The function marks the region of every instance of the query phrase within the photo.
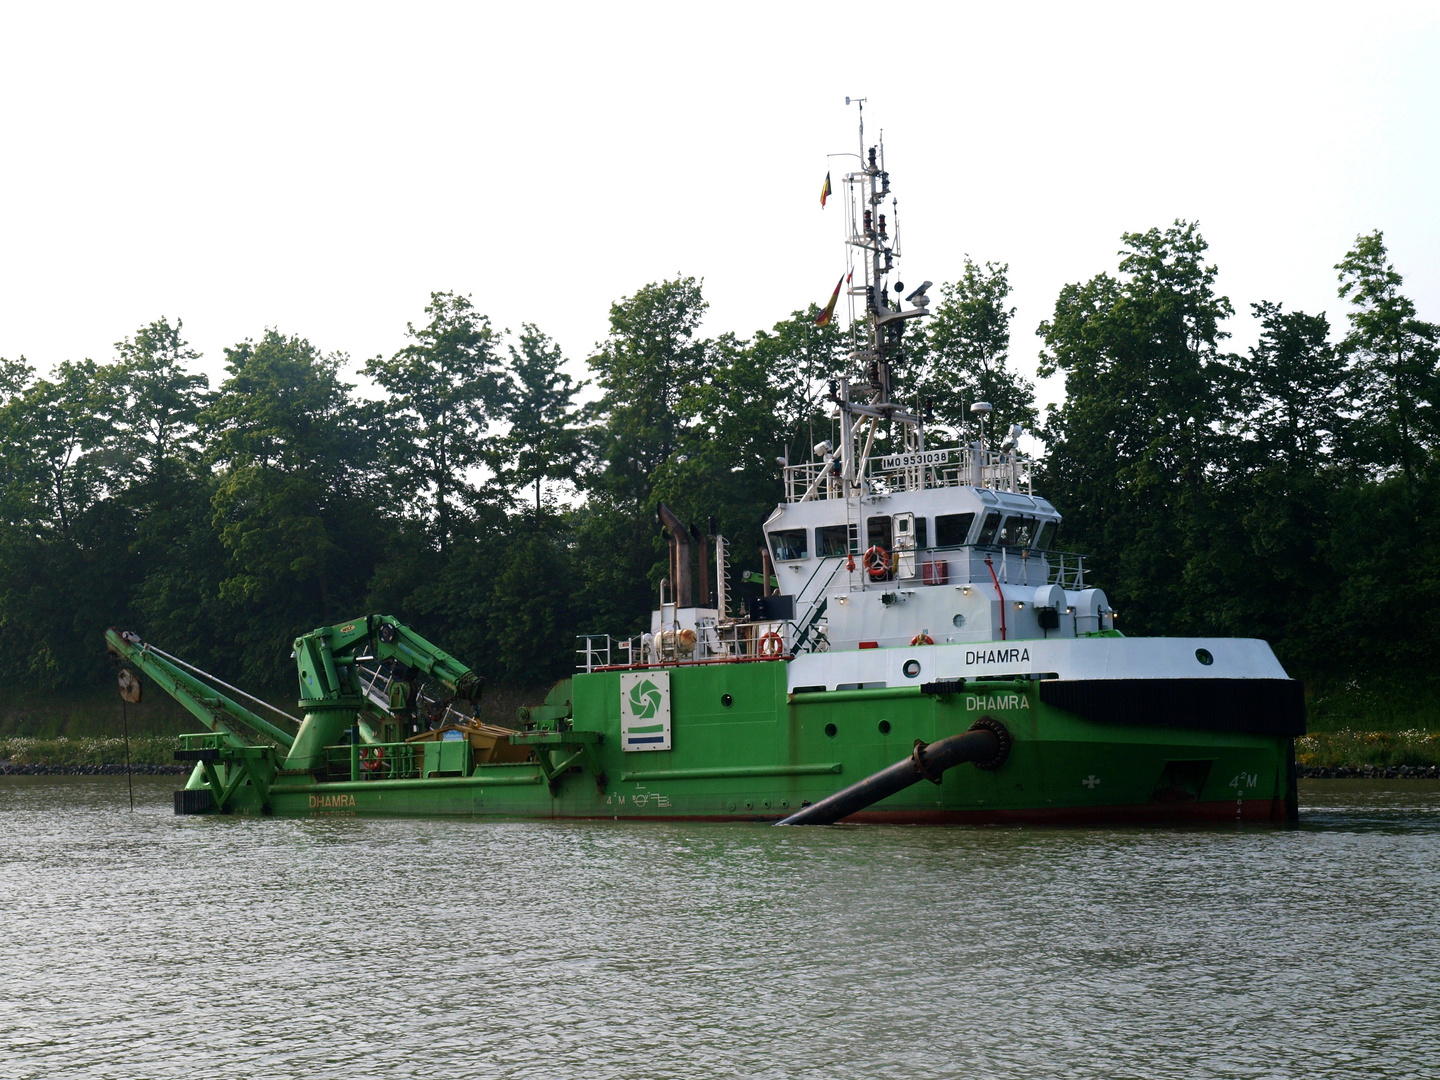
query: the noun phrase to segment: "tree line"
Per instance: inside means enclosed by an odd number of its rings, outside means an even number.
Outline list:
[[[159,319],[117,342],[113,360],[66,361],[45,377],[23,359],[0,362],[0,685],[43,690],[98,686],[106,671],[102,631],[119,624],[218,674],[287,698],[294,692],[289,642],[303,631],[366,611],[392,612],[502,684],[537,686],[571,671],[577,632],[630,633],[644,625],[667,560],[654,515],[660,500],[703,529],[712,518],[731,542],[734,568],[758,568],[759,525],[782,496],[778,460],[806,461],[815,442],[836,438],[825,388],[848,369],[848,331],[817,323],[815,305],[747,338],[699,333],[706,308],[701,281],[676,275],[615,301],[583,382],[570,377],[559,347],[536,325],[501,331],[463,295],[435,292],[399,352],[364,362],[368,394],[344,381],[347,358],[275,328],[224,350],[224,379],[210,387],[179,320]],[[1252,305],[1260,340],[1243,354],[1225,350],[1231,310],[1193,222],[1123,236],[1116,269],[1065,287],[1041,327],[1042,375],[1063,374],[1065,399],[1044,416],[1012,364],[1008,266],[966,259],[922,326],[907,332],[896,394],[926,411],[941,436],[963,437],[968,403],[991,400],[999,422],[1031,425],[1045,445],[1037,486],[1065,515],[1059,546],[1085,554],[1130,634],[1231,634],[1268,638],[1295,675],[1336,680],[1371,674],[1381,655],[1408,666],[1433,645],[1427,603],[1439,587],[1440,329],[1419,319],[1378,233],[1360,237],[1337,266],[1343,324],[1273,302]]]

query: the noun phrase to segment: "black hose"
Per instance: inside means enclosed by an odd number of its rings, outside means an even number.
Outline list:
[[[939,783],[943,772],[961,763],[972,762],[983,768],[998,768],[1008,755],[1010,744],[1008,732],[995,721],[982,721],[970,730],[926,744],[918,739],[910,756],[777,822],[778,825],[809,825],[834,823],[924,779]]]

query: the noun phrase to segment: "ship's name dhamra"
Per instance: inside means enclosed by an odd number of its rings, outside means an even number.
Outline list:
[[[1030,705],[1026,696],[1014,693],[1006,695],[965,695],[966,709],[970,711],[1011,709],[1029,709]]]
[[[1024,648],[1007,648],[1009,649],[967,650],[965,654],[965,664],[1028,663],[1030,659],[1028,649]]]

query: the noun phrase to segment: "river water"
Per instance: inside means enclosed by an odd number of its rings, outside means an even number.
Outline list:
[[[1440,783],[1304,781],[1301,828],[1114,829],[833,827],[336,819],[272,820],[172,816],[172,778],[135,778],[136,811],[129,812],[124,777],[0,777],[0,1077],[406,1077],[643,1078],[1430,1077],[1440,1076]]]

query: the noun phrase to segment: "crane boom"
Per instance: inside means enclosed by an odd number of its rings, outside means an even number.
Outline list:
[[[224,733],[241,745],[253,741],[246,728],[287,748],[293,744],[294,736],[248,709],[220,691],[207,685],[155,651],[135,634],[111,628],[106,634],[107,650],[113,657],[131,664],[168,693],[212,732]]]

